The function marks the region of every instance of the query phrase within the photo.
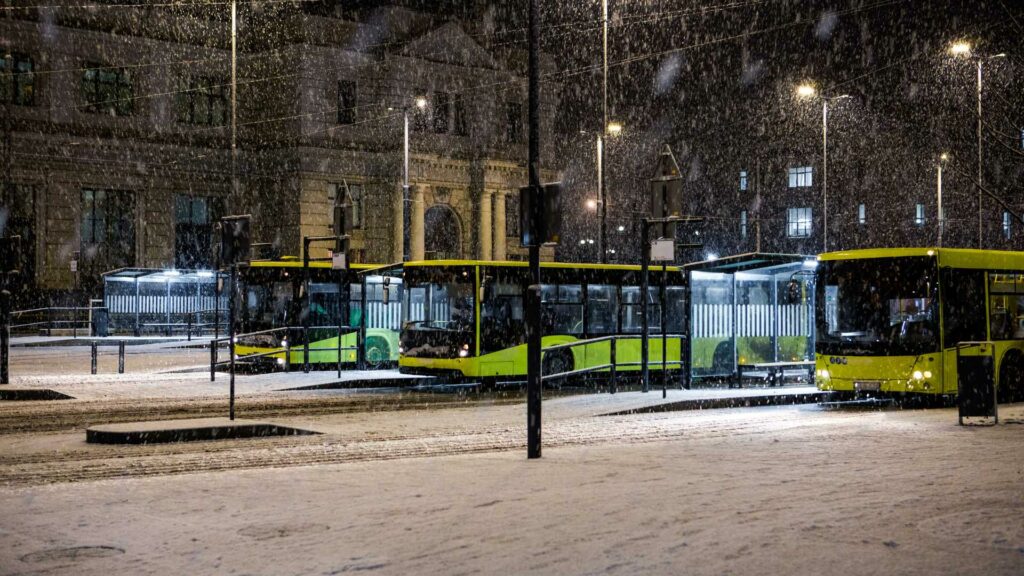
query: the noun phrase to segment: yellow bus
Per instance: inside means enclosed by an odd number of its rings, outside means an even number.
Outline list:
[[[819,255],[815,279],[816,287],[816,381],[820,390],[851,393],[905,393],[927,395],[952,395],[957,393],[957,343],[985,340],[994,343],[995,379],[1001,402],[1024,396],[1024,252],[942,248],[896,248],[845,251]]]
[[[309,331],[310,363],[335,367],[338,362],[339,281],[344,276],[350,285],[350,305],[348,326],[365,325],[365,362],[372,368],[396,363],[398,358],[398,332],[400,325],[402,283],[399,271],[394,277],[378,265],[353,263],[348,271],[332,270],[329,261],[312,261],[310,265],[310,290]],[[252,364],[291,368],[304,365],[303,314],[304,273],[302,259],[286,258],[272,261],[254,261],[239,270],[238,332],[242,334],[263,332],[257,335],[240,337],[236,344],[236,355],[245,363],[247,355],[265,355],[247,360]],[[356,348],[358,335],[353,332],[342,336],[341,347]],[[353,364],[357,361],[357,350],[342,351],[342,363]],[[288,363],[283,348],[287,345],[290,350]]]
[[[527,373],[524,291],[529,279],[527,262],[444,260],[405,263],[404,272],[403,326],[400,335],[400,371],[407,373],[432,374],[492,380],[518,380]],[[542,298],[543,347],[610,335],[641,333],[641,272],[639,266],[556,263],[542,263]],[[546,375],[608,364],[610,360],[610,344],[608,340],[545,353],[542,365]],[[667,335],[683,333],[685,313],[685,291],[681,270],[674,267],[667,268]],[[661,268],[651,267],[649,295],[650,368],[659,370],[662,357],[659,296]],[[639,370],[641,343],[639,338],[620,340],[616,346],[616,363],[627,363],[620,370]],[[680,338],[668,337],[666,361],[680,361]]]

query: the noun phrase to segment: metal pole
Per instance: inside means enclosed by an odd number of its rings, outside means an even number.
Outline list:
[[[402,258],[403,262],[409,260],[411,247],[411,233],[410,229],[411,223],[409,169],[410,155],[409,126],[409,113],[408,106],[403,107],[403,194],[402,205],[403,247]]]
[[[607,214],[605,189],[606,179],[604,156],[604,136],[607,132],[608,119],[608,0],[602,0],[602,50],[603,58],[602,93],[602,124],[597,141],[599,158],[598,175],[598,185],[599,239],[600,263],[606,263],[608,250],[606,233],[607,225]]]
[[[338,328],[337,359],[337,376],[340,380],[342,373],[342,334],[343,326],[339,324]]]
[[[539,55],[540,19],[538,0],[529,0],[528,78],[528,176],[530,191],[529,221],[531,236],[529,255],[530,286],[527,291],[527,364],[528,371],[527,394],[527,443],[528,459],[541,458],[541,386],[541,349],[542,343],[540,301],[540,250],[542,239],[538,233],[540,227],[542,190],[540,182],[539,110],[540,90]]]
[[[662,371],[661,378],[663,398],[667,398],[667,324],[666,320],[667,316],[666,311],[667,304],[666,297],[667,267],[663,262],[662,267],[662,273],[660,291],[661,310],[660,317],[662,336]]]
[[[944,217],[942,203],[942,165],[940,160],[937,166],[937,207],[938,231],[937,246],[942,247],[943,237]]]
[[[234,421],[235,405],[235,300],[237,263],[232,263],[231,267],[228,312],[229,360],[229,419]]]
[[[98,349],[97,342],[92,341],[90,345],[91,374],[93,375],[97,374],[98,356]]]
[[[367,321],[367,283],[365,275],[361,283],[360,298],[360,306],[361,312],[357,335],[357,368],[360,370],[366,370],[365,346]]]
[[[120,340],[118,344],[118,374],[123,374],[125,370],[125,340]]]
[[[613,337],[610,341],[610,362],[611,366],[610,368],[611,374],[610,393],[614,395],[617,391],[617,346],[617,338]]]
[[[10,359],[10,354],[9,350],[10,342],[11,294],[8,290],[0,288],[0,384],[10,384],[10,378],[9,367]]]
[[[232,196],[237,197],[238,192],[237,171],[237,4],[236,0],[232,0],[231,7],[231,176]]]
[[[218,345],[216,336],[210,343],[210,354],[211,358],[210,367],[210,378],[211,382],[215,382],[215,370],[217,359],[216,347]]]
[[[309,322],[309,317],[311,310],[310,279],[309,266],[309,253],[310,241],[308,237],[303,237],[303,290],[304,296],[302,300],[303,304],[302,323],[303,347],[303,373],[310,373],[309,353],[310,355],[308,334]]]
[[[649,238],[649,224],[646,218],[641,221],[642,236],[641,240],[642,260],[640,299],[641,303],[641,364],[642,392],[649,393],[649,329],[647,295],[649,287],[649,268],[651,248]]]
[[[827,181],[827,130],[828,102],[827,98],[822,97],[823,107],[823,116],[822,122],[823,132],[822,136],[823,142],[823,162],[822,166],[823,188],[823,252],[828,252],[828,204]]]
[[[978,225],[978,231],[977,248],[981,249],[983,237],[982,229],[983,225],[982,220],[982,189],[983,185],[982,160],[982,59],[977,60],[977,146],[978,162],[977,168],[978,172],[977,185]]]

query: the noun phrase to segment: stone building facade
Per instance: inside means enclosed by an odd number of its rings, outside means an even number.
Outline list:
[[[233,171],[231,143],[230,18],[221,9],[165,10],[130,5],[91,10],[69,7],[12,10],[0,18],[4,40],[5,181],[2,218],[10,233],[23,235],[30,283],[40,291],[97,293],[101,272],[122,267],[214,267],[215,221],[225,214],[252,214],[254,241],[271,243],[278,254],[301,256],[302,236],[330,235],[332,207],[340,190],[348,190],[357,212],[352,244],[354,261],[388,263],[402,258],[403,116],[410,119],[411,258],[521,258],[515,227],[515,192],[526,180],[526,105],[525,54],[500,48],[486,49],[460,22],[399,8],[380,8],[357,14],[317,14],[289,6],[272,13],[242,6],[238,25],[237,160]],[[545,110],[554,109],[555,93],[545,90]],[[417,98],[427,99],[423,110],[414,105]],[[544,150],[547,167],[553,155]],[[550,127],[550,112],[541,121]]]

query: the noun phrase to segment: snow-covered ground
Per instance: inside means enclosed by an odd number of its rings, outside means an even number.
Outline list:
[[[958,427],[955,410],[827,410],[814,406],[722,410],[600,417],[585,398],[560,398],[545,403],[545,448],[542,460],[525,460],[523,405],[485,405],[439,410],[363,413],[293,419],[322,428],[327,434],[303,439],[207,443],[193,451],[176,474],[129,478],[170,453],[147,446],[118,457],[124,478],[0,489],[0,573],[94,574],[333,574],[370,572],[380,574],[1022,574],[1024,564],[1024,405],[1002,407],[1003,424],[993,427]],[[256,469],[188,473],[224,456],[225,450],[264,464]],[[286,460],[296,454],[307,454],[309,466]],[[66,451],[92,450],[67,441]],[[99,459],[92,466],[116,465]]]

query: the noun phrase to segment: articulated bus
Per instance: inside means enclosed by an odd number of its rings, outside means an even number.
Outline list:
[[[957,393],[957,346],[958,342],[989,341],[993,343],[996,385],[1001,402],[1024,395],[1024,252],[937,248],[898,248],[859,250],[821,254],[816,274],[816,380],[820,390],[853,393],[907,393],[927,395],[951,395]]]
[[[525,378],[527,367],[524,291],[528,283],[528,263],[448,260],[405,263],[404,271],[405,289],[399,365],[402,372],[433,374],[493,380]],[[602,336],[641,334],[641,272],[639,266],[554,263],[542,263],[542,296],[543,347]],[[545,353],[543,365],[545,375],[607,364],[610,360],[610,342],[604,341]],[[684,333],[685,291],[681,269],[670,267],[667,273],[667,335]],[[661,268],[651,267],[648,300],[651,369],[659,369],[662,356],[659,297]],[[640,362],[640,338],[620,340],[616,346],[617,363]],[[680,339],[668,338],[666,361],[680,361]],[[620,370],[639,370],[640,366],[624,366]]]
[[[352,264],[348,271],[332,270],[328,261],[310,261],[310,292],[309,331],[310,363],[337,366],[338,356],[339,281],[345,276],[350,285],[350,309],[347,321],[351,327],[365,322],[365,359],[368,366],[379,366],[398,361],[398,333],[400,324],[402,280],[400,274],[375,265]],[[243,362],[246,355],[269,353],[290,344],[290,366],[303,365],[305,360],[302,333],[303,286],[304,282],[303,265],[301,259],[284,259],[272,261],[254,261],[239,270],[240,285],[238,309],[239,332],[243,334],[281,328],[290,328],[242,338],[236,343],[236,353]],[[281,351],[250,361],[254,364],[275,364],[279,367],[286,367],[286,352]],[[342,336],[341,347],[354,348],[357,344],[357,334],[349,333]],[[342,350],[342,363],[357,362],[357,350]],[[363,310],[364,292],[366,308]]]

